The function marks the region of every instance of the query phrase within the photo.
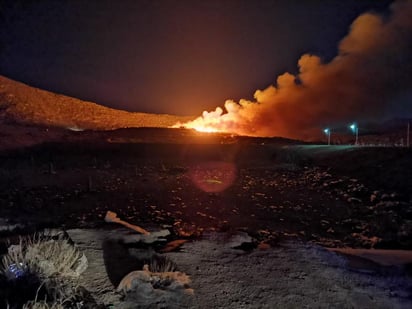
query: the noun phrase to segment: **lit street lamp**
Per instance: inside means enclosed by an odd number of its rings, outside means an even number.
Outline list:
[[[328,145],[330,145],[330,140],[331,132],[329,128],[327,128],[322,131],[327,135],[328,139]]]
[[[359,129],[357,125],[354,123],[349,126],[349,127],[355,135],[355,145],[358,145],[358,133]]]

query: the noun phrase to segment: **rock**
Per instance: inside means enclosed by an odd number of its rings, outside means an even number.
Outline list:
[[[326,232],[329,233],[333,234],[335,232],[333,228],[330,227]]]
[[[260,242],[257,247],[259,250],[266,250],[270,249],[271,246],[269,246],[271,245],[265,242]]]
[[[378,203],[377,202],[376,207],[388,210],[389,209],[397,208],[398,205],[399,207],[399,202],[387,201],[382,201]]]
[[[149,232],[151,233],[146,235],[142,234],[129,234],[122,236],[123,241],[126,243],[136,243],[141,242],[147,244],[151,244],[157,242],[165,242],[168,240],[164,237],[166,237],[170,235],[170,231],[166,229],[162,229],[162,230],[155,231],[153,232]]]
[[[0,218],[0,233],[3,232],[12,232],[19,229],[23,229],[25,227],[24,225],[20,223],[14,224],[10,224],[7,220]]]
[[[158,289],[165,290],[188,289],[191,282],[190,277],[184,273],[176,271],[174,272],[150,272],[148,265],[144,265],[143,270],[139,271],[134,271],[126,275],[121,281],[116,290],[119,292],[128,293],[136,290],[141,288],[141,285],[150,284],[153,290]],[[186,291],[190,293],[193,291]],[[144,288],[145,291],[148,288]]]
[[[350,197],[346,200],[350,203],[362,203],[362,200],[358,198],[352,197]]]
[[[412,239],[412,222],[411,220],[407,220],[399,227],[398,234],[397,232],[398,237],[408,238]]]
[[[244,232],[240,232],[236,234],[231,236],[227,241],[227,246],[231,248],[236,249],[248,251],[254,249],[257,245],[254,239],[246,233]]]
[[[150,272],[146,264],[141,271],[134,271],[126,275],[121,281],[116,290],[124,294],[124,304],[122,304],[121,308],[147,308],[156,305],[156,308],[178,308],[181,301],[188,302],[185,299],[193,295],[193,290],[188,286],[191,282],[189,276],[181,272]]]
[[[361,233],[353,233],[350,235],[362,245],[360,246],[372,248],[376,247],[376,245],[382,241],[382,239],[376,236],[369,237]]]
[[[160,251],[162,252],[171,252],[176,250],[182,246],[182,245],[188,241],[189,240],[181,239],[177,239],[179,240],[174,240],[170,242],[167,243],[165,247]]]
[[[176,221],[173,226],[175,233],[181,237],[186,237],[186,238],[199,236],[202,234],[203,230],[204,229],[199,228],[192,224],[191,226],[190,224],[180,221]]]
[[[382,194],[381,199],[383,201],[388,201],[392,198],[389,197],[391,196],[387,194]]]

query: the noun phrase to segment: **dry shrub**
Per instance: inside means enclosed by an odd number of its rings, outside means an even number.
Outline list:
[[[65,238],[56,239],[37,235],[31,237],[21,238],[19,244],[10,246],[7,254],[2,257],[0,269],[4,277],[8,280],[10,292],[6,294],[11,304],[16,297],[19,304],[23,305],[22,309],[52,309],[71,308],[81,297],[76,280],[87,267],[87,260],[85,256]],[[33,289],[35,292],[35,297],[33,297]],[[19,290],[23,291],[19,296]]]

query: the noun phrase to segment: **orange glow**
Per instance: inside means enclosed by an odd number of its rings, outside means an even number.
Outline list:
[[[214,133],[219,132],[218,130],[214,128],[202,127],[195,127],[194,129],[199,132],[208,133]]]
[[[233,130],[232,130],[228,124],[236,120],[232,114],[224,113],[222,108],[218,107],[213,111],[209,112],[208,111],[204,111],[201,116],[191,121],[184,123],[177,123],[172,127],[182,127],[195,130],[199,132],[211,133],[215,133],[219,132],[224,133],[237,133]],[[227,101],[225,107],[227,110],[227,105],[229,101]]]
[[[191,121],[184,123],[177,123],[172,127],[182,127],[190,129],[195,129],[196,131],[210,133],[223,132],[227,132],[221,124],[221,118],[223,111],[219,106],[215,111],[211,112],[204,111],[201,116]]]

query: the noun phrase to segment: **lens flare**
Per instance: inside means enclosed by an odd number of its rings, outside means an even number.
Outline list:
[[[210,161],[197,164],[191,167],[188,174],[191,180],[195,186],[203,191],[211,193],[220,192],[224,191],[231,186],[234,182],[237,174],[235,165],[233,163],[216,161]]]

